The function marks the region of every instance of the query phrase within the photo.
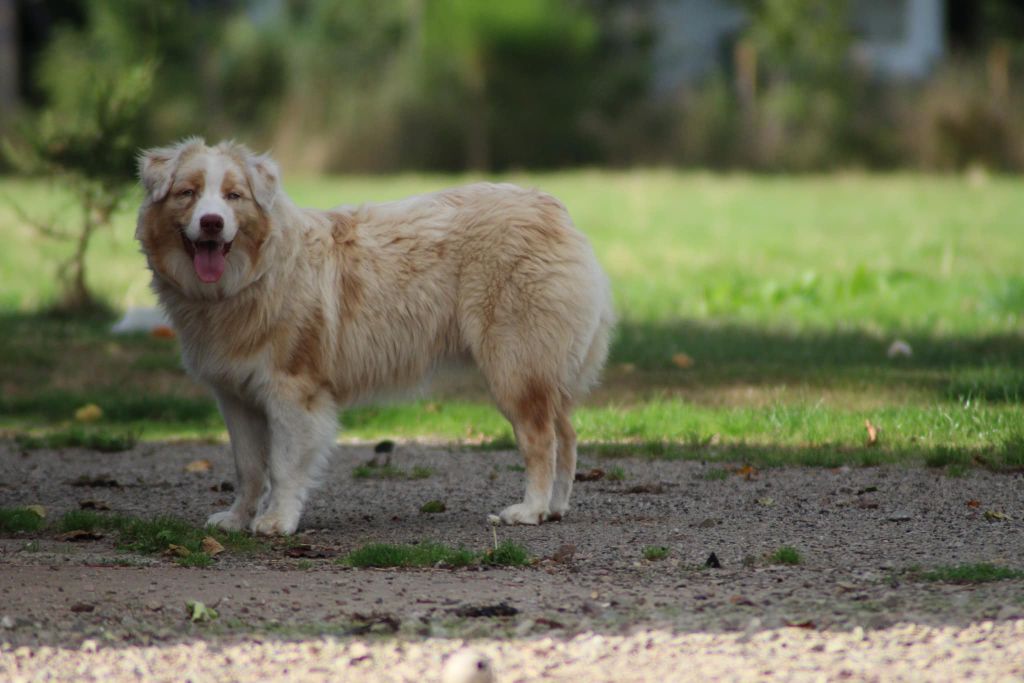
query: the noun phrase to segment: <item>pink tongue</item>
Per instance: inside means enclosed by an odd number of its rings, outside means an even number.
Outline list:
[[[217,282],[223,274],[225,267],[225,258],[222,246],[217,244],[214,248],[210,248],[206,245],[197,245],[196,251],[194,257],[194,267],[197,274],[201,281],[205,283],[210,283]]]

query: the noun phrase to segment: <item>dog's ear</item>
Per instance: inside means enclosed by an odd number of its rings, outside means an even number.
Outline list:
[[[266,212],[270,212],[273,208],[279,192],[280,182],[280,172],[278,166],[268,154],[250,155],[247,162],[249,178],[254,199],[259,206]]]
[[[196,138],[190,138],[172,146],[145,150],[139,155],[138,165],[139,177],[150,200],[156,202],[162,201],[169,193],[178,164],[184,151],[189,148],[204,145],[203,140]]]

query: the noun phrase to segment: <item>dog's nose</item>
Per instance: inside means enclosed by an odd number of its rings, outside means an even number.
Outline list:
[[[213,235],[218,234],[223,231],[224,223],[223,219],[220,215],[214,214],[206,214],[200,217],[200,227],[204,233]]]

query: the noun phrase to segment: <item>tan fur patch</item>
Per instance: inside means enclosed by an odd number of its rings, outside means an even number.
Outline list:
[[[297,336],[296,341],[291,350],[285,369],[290,375],[308,375],[315,378],[322,377],[325,373],[321,372],[322,348],[321,339],[323,334],[324,318],[322,310],[315,309],[312,315],[302,326]]]
[[[534,378],[528,381],[525,389],[516,402],[516,408],[518,417],[531,427],[539,431],[548,427],[552,419],[552,411],[551,392],[547,384]]]

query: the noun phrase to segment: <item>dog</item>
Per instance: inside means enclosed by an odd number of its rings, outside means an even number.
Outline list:
[[[140,154],[139,172],[144,191],[135,232],[152,274],[152,287],[180,337],[185,370],[211,389],[227,427],[237,476],[236,498],[230,508],[209,516],[208,525],[269,535],[295,533],[304,504],[336,439],[338,410],[379,392],[416,384],[444,359],[469,359],[481,370],[498,408],[511,424],[525,464],[526,482],[524,500],[503,509],[499,516],[507,524],[533,524],[560,519],[567,513],[575,472],[577,438],[570,420],[573,407],[600,378],[614,324],[609,282],[585,237],[574,227],[564,206],[548,194],[507,184],[479,183],[387,203],[344,206],[324,211],[297,207],[282,190],[279,168],[271,158],[229,141],[208,147],[202,139],[192,138]]]

